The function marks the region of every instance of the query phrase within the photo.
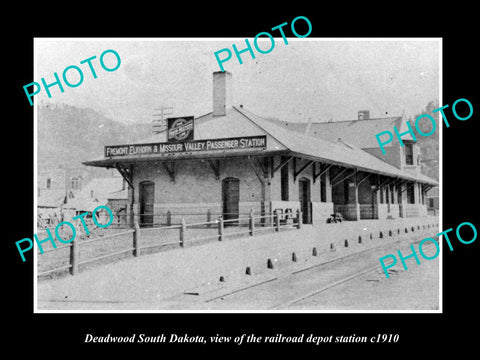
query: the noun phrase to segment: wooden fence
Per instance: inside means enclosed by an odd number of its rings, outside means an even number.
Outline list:
[[[183,218],[181,224],[175,225],[155,227],[140,227],[137,220],[133,229],[128,229],[117,233],[80,241],[74,240],[67,245],[45,250],[41,254],[69,250],[69,257],[68,264],[36,273],[38,277],[44,276],[49,274],[68,270],[71,275],[77,275],[80,266],[117,255],[130,253],[136,257],[140,256],[141,252],[149,249],[175,245],[185,248],[190,244],[215,240],[222,241],[228,237],[251,236],[255,234],[273,230],[278,232],[282,228],[301,228],[302,222],[302,213],[298,210],[295,218],[283,221],[277,212],[268,215],[256,216],[252,211],[246,216],[226,220],[220,215],[217,220],[213,221],[194,223],[187,223]],[[79,248],[83,248],[108,239],[123,237],[132,233],[132,242],[129,246],[97,256],[90,257],[86,259],[80,259]],[[165,236],[167,241],[161,242],[154,241],[149,244],[144,244],[142,240],[148,237],[148,233],[153,233],[154,240],[158,240],[155,233],[161,231],[170,233]],[[191,233],[201,235],[195,237],[187,236]],[[201,229],[209,230],[205,234]]]

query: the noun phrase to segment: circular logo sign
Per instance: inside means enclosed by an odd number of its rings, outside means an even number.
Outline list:
[[[169,131],[169,139],[184,140],[188,137],[193,128],[193,121],[182,118],[178,118],[180,119],[177,119],[173,122]]]

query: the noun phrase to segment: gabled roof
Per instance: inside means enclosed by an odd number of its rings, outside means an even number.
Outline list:
[[[206,114],[196,118],[194,126],[195,140],[201,140],[223,138],[231,138],[247,136],[265,135],[264,131],[251,121],[241,112],[236,107],[228,108],[225,116],[213,116],[212,112]],[[142,144],[160,142],[166,142],[166,132],[162,132],[144,139],[131,143],[134,144]],[[267,140],[267,147],[278,151],[282,146],[272,138]],[[281,149],[286,150],[286,148]]]
[[[364,171],[390,176],[419,181],[423,183],[433,184],[438,184],[436,180],[430,178],[422,174],[413,174],[402,171],[353,145],[343,141],[328,141],[301,133],[292,134],[292,131],[288,130],[283,126],[276,124],[270,120],[254,114],[243,109],[236,109],[242,113],[253,121],[295,154],[307,158],[346,167],[352,167]]]
[[[347,167],[378,174],[412,180],[435,185],[436,181],[425,176],[413,174],[402,171],[364,151],[355,145],[350,145],[348,141],[328,141],[321,138],[308,135],[298,132],[293,132],[280,124],[252,113],[243,108],[232,107],[228,109],[226,115],[213,117],[210,113],[196,119],[195,124],[195,139],[209,139],[259,135],[267,135],[267,149],[258,151],[258,155],[273,154],[290,154],[316,161]],[[98,166],[112,166],[117,162],[130,162],[142,160],[146,161],[157,160],[164,160],[165,157],[154,155],[148,156],[125,156],[121,158],[104,158],[94,161],[88,161],[83,164]],[[204,158],[211,158],[228,155],[242,154],[225,151],[211,151],[195,155]],[[165,134],[161,133],[133,144],[160,142],[165,142]],[[193,154],[182,154],[177,158],[192,158]]]
[[[40,195],[37,199],[37,207],[46,207],[53,208],[60,207],[63,203],[66,197],[66,193],[64,189],[51,189],[47,190],[41,190]]]
[[[107,177],[105,178],[94,178],[82,188],[82,189],[76,196],[76,198],[81,198],[85,199],[92,198],[91,191],[93,191],[93,198],[106,198],[108,194],[123,190],[122,189],[123,183],[123,177]]]
[[[111,193],[105,196],[109,200],[124,200],[128,199],[128,190],[124,189],[126,190],[123,190]]]
[[[62,208],[67,209],[74,209],[77,211],[84,211],[93,212],[94,209],[99,206],[108,204],[106,199],[81,198],[77,198],[70,200],[68,203],[63,205]]]
[[[378,148],[379,146],[375,135],[384,131],[393,131],[393,126],[396,126],[400,133],[407,130],[405,122],[402,116],[394,117],[377,118],[358,120],[350,120],[330,122],[313,122],[309,125],[305,122],[297,123],[268,118],[266,120],[290,130],[302,133],[309,127],[308,134],[329,141],[337,141],[339,137],[346,142],[351,143],[360,148]],[[413,140],[409,134],[402,137],[402,139],[409,140]],[[394,141],[385,145],[386,148],[393,145]]]

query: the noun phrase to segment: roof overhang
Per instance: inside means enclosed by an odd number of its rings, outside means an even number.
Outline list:
[[[311,155],[294,152],[290,152],[290,154],[303,159],[311,160],[347,168],[356,169],[356,170],[384,176],[409,180],[432,185],[438,185],[438,182],[433,179],[430,179],[423,175],[422,178],[416,177],[415,175],[411,174],[398,170],[398,173],[384,172],[369,168],[363,167],[341,162],[336,161],[329,159],[316,157]]]
[[[177,153],[165,155],[130,156],[114,157],[82,162],[84,165],[111,168],[116,167],[116,164],[129,165],[144,162],[166,162],[178,160],[190,160],[194,159],[199,160],[213,160],[231,158],[235,158],[252,156],[257,157],[262,157],[278,155],[287,155],[291,152],[287,150],[274,150],[270,151],[266,150],[261,150],[257,151],[244,151],[197,153],[194,152],[190,153]]]
[[[258,151],[213,152],[207,153],[179,153],[164,155],[128,156],[107,158],[83,162],[84,165],[97,167],[114,168],[118,165],[127,166],[139,163],[154,162],[167,162],[179,160],[214,160],[245,157],[252,156],[256,157],[279,156],[287,156],[292,155],[303,159],[315,161],[347,168],[357,169],[357,170],[389,177],[395,177],[412,181],[433,185],[438,185],[438,182],[433,179],[426,179],[426,177],[422,179],[411,174],[399,170],[398,173],[383,172],[372,169],[336,161],[329,159],[287,150],[281,150],[269,151],[262,150]]]

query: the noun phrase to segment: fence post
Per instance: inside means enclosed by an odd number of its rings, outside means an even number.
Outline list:
[[[297,228],[300,229],[302,224],[302,213],[300,209],[297,209]]]
[[[210,225],[211,219],[211,211],[209,208],[207,211],[207,228],[211,228],[211,223]]]
[[[274,212],[275,229],[278,232],[280,229],[280,223],[279,212],[280,211],[276,210]]]
[[[77,242],[75,239],[71,242],[70,247],[70,266],[71,264],[70,273],[72,275],[76,275],[78,272],[78,253]]]
[[[171,226],[171,213],[169,209],[167,212],[166,218],[167,216],[166,222],[167,220],[167,226]]]
[[[250,209],[249,222],[249,232],[252,237],[254,234],[254,214],[253,209]]]
[[[219,216],[218,221],[218,233],[219,239],[217,240],[221,241],[223,240],[224,224],[223,220],[223,216]]]
[[[137,257],[140,255],[140,229],[139,225],[137,221],[135,221],[134,224],[133,243],[133,249],[134,247],[133,254],[136,258]]]
[[[184,218],[183,217],[181,221],[180,234],[180,245],[183,249],[185,246],[185,238],[186,228],[187,230],[186,222]]]

